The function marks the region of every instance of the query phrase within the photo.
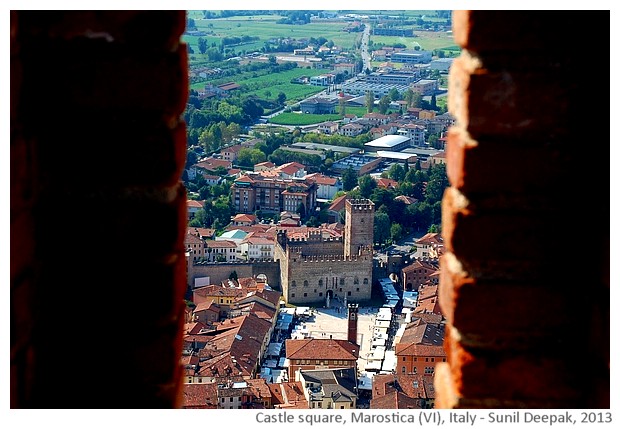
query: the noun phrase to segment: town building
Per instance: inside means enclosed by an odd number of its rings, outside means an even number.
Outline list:
[[[345,200],[345,229],[344,238],[330,238],[324,239],[320,229],[310,230],[306,234],[291,236],[285,231],[278,232],[274,258],[280,262],[280,283],[285,301],[292,304],[316,304],[337,298],[354,302],[369,300],[371,296],[373,259],[372,255],[374,212],[374,203],[367,199]]]

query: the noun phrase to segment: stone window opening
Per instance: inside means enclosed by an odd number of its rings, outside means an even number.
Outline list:
[[[483,64],[496,53],[509,48],[514,61],[504,64],[504,58],[499,58],[495,68],[487,68],[484,73],[474,74],[460,63],[453,64],[453,70],[460,72],[467,87],[459,94],[451,92],[450,97],[455,99],[464,110],[456,110],[468,136],[464,139],[454,133],[447,138],[451,163],[448,173],[452,188],[444,197],[447,208],[446,218],[454,220],[452,227],[445,225],[442,232],[450,250],[447,254],[455,262],[468,268],[485,268],[479,261],[490,260],[481,243],[466,239],[470,222],[475,223],[485,219],[485,227],[508,228],[511,224],[496,210],[500,205],[489,199],[485,200],[488,212],[464,214],[455,203],[482,194],[489,196],[496,191],[502,191],[506,201],[510,202],[515,192],[525,190],[523,196],[528,198],[528,189],[540,189],[540,195],[559,195],[566,191],[561,183],[565,181],[567,172],[574,172],[579,165],[568,143],[563,146],[546,139],[543,145],[540,137],[560,136],[571,144],[588,138],[607,142],[609,137],[604,130],[588,129],[590,135],[576,127],[574,117],[584,105],[584,83],[579,82],[578,76],[571,74],[570,65],[560,52],[555,52],[555,70],[553,75],[540,64],[533,75],[543,82],[545,94],[550,94],[566,81],[575,82],[575,89],[568,93],[560,92],[563,98],[551,96],[541,99],[534,80],[515,82],[521,85],[516,92],[494,91],[493,74],[501,67],[505,76],[520,77],[510,66],[518,63],[526,72],[531,65],[518,59],[527,59],[533,48],[536,52],[551,51],[557,44],[556,35],[564,31],[567,18],[572,22],[579,22],[583,31],[594,32],[598,38],[609,21],[608,11],[586,11],[593,14],[586,19],[580,16],[578,21],[570,11],[556,11],[563,17],[555,22],[549,22],[544,14],[528,11],[527,17],[519,11],[454,11],[452,18],[455,36],[463,49],[474,53]],[[24,303],[23,296],[33,296],[29,301],[37,306],[45,296],[38,280],[24,275],[34,266],[43,273],[55,273],[53,265],[59,262],[58,258],[48,256],[49,261],[42,261],[38,253],[32,254],[14,243],[13,236],[34,241],[35,237],[31,231],[44,231],[35,238],[38,247],[51,248],[50,243],[54,242],[56,251],[62,250],[63,243],[46,227],[50,224],[43,219],[48,215],[55,221],[54,214],[46,199],[48,194],[40,192],[16,192],[13,200],[13,190],[24,191],[19,180],[14,180],[14,165],[26,168],[27,174],[16,178],[28,177],[25,190],[46,189],[36,176],[52,179],[50,183],[61,183],[65,178],[62,172],[77,164],[68,149],[63,152],[67,158],[55,157],[52,169],[33,163],[32,159],[43,159],[46,141],[44,136],[25,117],[33,112],[28,106],[35,106],[30,89],[37,65],[28,61],[28,55],[32,55],[33,47],[44,45],[51,48],[48,52],[39,48],[46,55],[46,59],[60,58],[54,66],[61,66],[70,59],[81,66],[88,62],[88,58],[73,58],[60,38],[54,38],[53,33],[37,15],[47,11],[11,11],[11,65],[16,64],[24,78],[23,83],[17,82],[13,91],[15,73],[11,73],[11,94],[17,103],[11,102],[11,123],[20,123],[11,133],[11,256],[20,256],[22,265],[11,269],[11,308],[16,310],[15,318],[37,324],[44,320],[48,323],[62,323],[57,314],[43,313],[32,316]],[[166,58],[167,64],[172,64],[171,69],[153,71],[151,80],[162,87],[179,78],[183,80],[183,74],[175,71],[173,66],[185,63],[180,57],[170,58],[179,52],[175,46],[179,42],[184,26],[179,24],[184,18],[184,11],[133,11],[111,12],[106,15],[88,14],[78,11],[57,12],[65,21],[74,23],[71,31],[76,32],[93,20],[91,28],[99,28],[121,40],[125,37],[129,46],[135,46],[135,35],[144,34],[140,26],[152,19],[161,21],[157,31],[163,36],[147,41],[154,46],[153,53],[166,52],[157,58]],[[11,377],[11,404],[19,408],[45,403],[45,407],[67,407],[66,399],[56,398],[50,392],[51,386],[57,385],[60,375],[44,374],[40,371],[31,372],[32,368],[38,369],[36,361],[57,365],[59,374],[65,374],[67,366],[63,361],[65,355],[61,353],[56,357],[43,355],[47,337],[33,337],[20,325],[15,336],[21,340],[18,344],[11,340],[11,371],[17,375],[15,381]],[[576,389],[584,393],[576,400],[561,394],[564,384],[558,386],[557,408],[570,408],[577,400],[581,408],[609,408],[609,385],[609,360],[608,327],[609,311],[605,302],[597,303],[581,317],[581,325],[572,322],[568,310],[557,309],[558,317],[567,317],[571,327],[575,326],[584,332],[593,332],[594,336],[583,335],[592,351],[589,355],[587,364],[595,376],[587,380],[577,382]],[[115,167],[114,183],[122,190],[129,186],[135,194],[145,198],[156,210],[149,210],[150,218],[160,221],[162,226],[175,224],[173,211],[158,210],[163,207],[177,209],[183,213],[184,201],[164,199],[157,203],[148,199],[154,189],[166,196],[174,195],[174,182],[162,172],[156,172],[157,176],[150,176],[148,171],[137,181],[139,163],[132,163],[133,173],[127,173],[121,163]],[[488,336],[502,334],[498,323],[503,321],[503,315],[498,313],[493,320],[483,320],[462,318],[462,311],[467,312],[469,307],[458,301],[451,302],[447,291],[442,305],[449,308],[448,325],[457,330],[462,340],[451,345],[458,348],[458,352],[467,355],[471,350],[466,338],[483,324],[495,328],[486,332]],[[166,395],[159,395],[160,391],[150,388],[145,380],[131,385],[145,394],[139,395],[134,389],[130,398],[122,392],[113,398],[98,396],[98,404],[105,408],[125,407],[129,404],[134,407],[145,405],[161,407],[179,407],[176,391]],[[588,277],[598,297],[609,295],[609,267],[607,262],[609,243],[608,224],[598,222],[602,231],[592,234],[594,243],[591,247],[594,253],[595,268],[588,273]],[[101,96],[92,97],[87,104],[77,99],[57,97],[53,91],[64,89],[63,68],[47,74],[50,83],[43,96],[59,100],[58,113],[53,112],[46,120],[51,124],[61,124],[66,111],[80,112],[80,108],[91,106],[100,107],[106,102]],[[596,217],[605,218],[607,210],[604,203],[599,207],[589,206],[585,209],[568,210],[567,203],[547,198],[543,202],[547,203],[550,212],[565,213],[570,223],[595,224]],[[496,163],[507,156],[508,151],[521,158],[538,159],[542,162],[563,159],[564,164],[553,164],[553,168],[527,169],[528,174],[511,175],[504,168],[499,175],[493,168],[510,167]],[[116,243],[118,252],[111,252],[109,258],[105,257],[103,262],[109,261],[109,272],[120,280],[118,290],[110,289],[99,297],[102,305],[112,299],[116,300],[122,295],[121,287],[130,282],[133,271],[128,274],[120,268],[131,266],[119,261],[121,244]],[[183,91],[172,90],[168,91],[148,91],[144,93],[179,94],[178,98],[151,100],[147,110],[161,113],[169,119],[170,112],[178,116],[185,103]],[[564,262],[569,255],[563,248],[568,246],[557,246],[559,253],[551,259],[530,254],[528,261],[544,263],[545,273],[553,272],[567,278],[577,275],[580,280],[586,275],[573,272],[568,273]],[[459,406],[444,399],[449,397],[459,401],[466,399],[471,392],[466,382],[456,396],[448,394],[454,386],[449,380],[458,376],[444,368],[446,384],[437,386],[437,408]],[[478,289],[485,287],[484,278],[459,277],[459,272],[444,273],[445,277],[440,282],[440,288],[463,288],[459,291],[462,298],[473,292],[466,282],[473,281]],[[136,101],[135,112],[145,112],[144,107],[132,95],[130,86],[128,91],[118,91],[119,76],[114,76],[103,82],[96,80],[92,82],[98,94],[103,94],[108,85],[113,84],[120,101],[126,104]],[[88,166],[94,172],[104,168],[96,163],[96,158],[104,158],[111,155],[125,154],[127,159],[138,159],[137,146],[128,145],[122,148],[112,146],[103,151],[104,157],[92,157],[94,162]],[[162,143],[162,148],[156,150],[165,165],[174,166],[169,171],[175,170],[182,161],[171,160],[167,165],[165,157],[186,143],[172,134],[165,134],[170,136],[170,144]],[[153,297],[154,302],[164,304],[164,297],[173,296],[186,287],[170,277],[160,276],[162,288],[162,295]],[[511,216],[519,221],[515,226],[515,232],[524,230],[533,231],[538,217],[516,210]],[[114,215],[104,217],[94,218],[104,226],[107,233],[115,232],[115,237],[124,237],[123,224],[114,222]],[[493,386],[492,380],[488,382],[478,380],[478,385],[485,388],[485,395],[499,401],[506,399],[498,396],[501,389]],[[492,256],[503,255],[507,258],[498,262],[518,261],[514,253],[520,249],[512,241],[510,250],[499,248]],[[508,303],[518,293],[507,288],[503,290],[485,294],[497,300],[503,296]],[[54,312],[75,305],[66,294],[55,298]],[[496,109],[491,109],[488,103],[493,102],[485,94],[502,94],[508,100]],[[170,266],[163,263],[174,259],[159,258],[157,264],[146,259],[155,272],[165,272]],[[607,184],[605,169],[592,172],[591,182]],[[109,368],[122,368],[115,353],[105,356]],[[171,130],[155,122],[147,124],[142,131],[163,130],[167,133]],[[71,203],[70,195],[61,188],[55,197],[66,205]],[[556,334],[550,326],[539,324],[533,328],[543,335]],[[555,360],[559,359],[554,350],[536,352],[537,356]],[[76,90],[69,93],[79,96],[83,95],[80,77],[70,85]],[[112,116],[121,117],[127,106],[120,108],[108,103]],[[102,184],[95,181],[91,185],[94,190],[115,190],[109,183]],[[67,127],[63,132],[68,139],[62,139],[68,145],[78,132]],[[122,377],[120,371],[117,377],[109,377],[108,384],[127,383],[127,377]],[[125,129],[113,121],[106,125],[119,135],[123,135]],[[161,316],[161,320],[180,320],[175,309]],[[119,199],[118,213],[128,214],[132,211],[125,205],[126,200]],[[63,231],[70,231],[75,219],[69,219],[59,225]],[[545,235],[559,231],[557,226],[547,221]],[[172,361],[168,365],[161,364],[162,372],[157,376],[164,376],[167,367],[174,368],[177,363]],[[524,401],[533,408],[537,406],[536,401],[524,394]],[[528,276],[541,275],[534,280],[545,280],[544,275],[527,269]],[[86,53],[92,45],[97,49],[97,40],[86,40]],[[157,341],[167,338],[164,332],[168,328],[157,327],[155,332],[163,332]],[[26,351],[28,346],[37,359],[28,361]],[[122,192],[109,191],[104,196],[121,197]],[[160,246],[164,251],[179,247],[167,243]],[[571,378],[560,373],[555,376],[563,383]],[[517,244],[525,243],[523,235],[515,234]],[[484,139],[474,140],[475,146],[467,139],[479,137],[484,130]],[[90,395],[84,395],[92,403],[97,393],[93,390]],[[576,359],[563,362],[570,367],[577,365]],[[146,252],[140,257],[146,257],[154,247],[145,246]],[[544,151],[553,145],[553,158]],[[529,122],[525,116],[518,117],[525,112],[525,108],[531,115]],[[137,223],[131,223],[131,230],[144,226]],[[512,273],[519,273],[517,264],[504,269],[514,268]],[[533,97],[538,103],[527,103],[527,97]],[[86,256],[77,256],[79,262],[87,262]],[[136,64],[146,66],[144,61],[138,57]],[[510,380],[505,380],[507,384],[524,385]],[[68,282],[68,291],[78,286]],[[38,210],[31,215],[29,211],[35,205]],[[510,129],[510,136],[503,135],[504,129]],[[81,299],[88,298],[88,292],[82,292]],[[39,396],[29,396],[29,392],[39,392]],[[533,362],[525,361],[526,366],[531,365],[536,369]],[[54,343],[62,350],[65,344]],[[81,403],[73,402],[72,406],[81,407]],[[13,51],[13,45],[20,47],[19,51]],[[593,389],[601,394],[590,395]],[[484,240],[484,236],[476,235],[477,239]],[[485,361],[478,361],[479,365],[485,366]],[[553,135],[548,129],[555,126]],[[535,178],[535,185],[527,182]],[[91,289],[100,291],[104,289],[96,287]],[[102,393],[107,390],[98,385]],[[24,134],[28,134],[29,140],[24,139]],[[568,355],[559,352],[564,359]],[[113,248],[114,244],[110,242],[108,247]],[[512,350],[508,341],[507,350]],[[172,377],[172,368],[167,376]],[[537,152],[535,157],[530,149]],[[576,292],[576,287],[568,292]],[[115,334],[123,334],[120,329]],[[546,127],[535,128],[542,124]],[[545,289],[549,294],[554,291]],[[135,398],[141,398],[138,404]],[[159,236],[160,243],[164,236]],[[573,283],[582,284],[581,280]],[[464,320],[471,322],[468,326]],[[495,236],[489,233],[490,239]],[[439,362],[438,373],[441,367]]]

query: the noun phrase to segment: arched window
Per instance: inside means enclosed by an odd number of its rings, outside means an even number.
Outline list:
[[[306,280],[304,280],[304,282],[303,286],[306,287],[308,286],[308,281]]]
[[[345,284],[345,280],[344,278],[340,278],[340,284],[341,286]]]
[[[319,279],[318,283],[319,287],[322,287],[323,285],[323,280],[321,279]]]
[[[354,284],[359,284],[359,280],[356,276],[354,279]]]
[[[296,287],[296,281],[292,281],[291,283],[291,287]]]
[[[364,278],[363,283],[364,284],[368,284],[368,278]]]

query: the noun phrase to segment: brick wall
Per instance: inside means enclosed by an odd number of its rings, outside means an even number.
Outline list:
[[[609,407],[609,184],[608,164],[587,156],[586,146],[594,152],[608,153],[609,130],[589,127],[581,114],[595,105],[607,117],[609,104],[609,59],[591,57],[585,62],[568,40],[585,35],[608,53],[610,11],[457,11],[453,15],[454,39],[464,50],[454,62],[449,75],[449,108],[457,122],[448,133],[448,175],[451,185],[442,199],[443,233],[447,254],[441,259],[440,303],[449,323],[445,343],[448,363],[438,365],[435,381],[438,408],[582,408]],[[583,255],[580,242],[588,242],[588,255]],[[591,84],[595,74],[598,89],[593,94]],[[586,74],[584,64],[593,65]]]
[[[180,181],[185,159],[185,125],[181,119],[188,93],[186,46],[179,41],[185,26],[185,11],[11,11],[11,408],[166,408],[179,406],[181,330],[183,321],[185,274],[183,240],[186,221],[186,192]],[[58,395],[58,386],[74,394]]]

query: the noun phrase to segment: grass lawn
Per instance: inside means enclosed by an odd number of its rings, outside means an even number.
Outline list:
[[[296,113],[290,112],[292,113],[283,113],[269,119],[269,123],[285,125],[301,126],[306,125],[316,124],[327,121],[333,121],[342,119],[342,116],[338,114],[312,114]]]
[[[291,80],[303,76],[309,77],[325,73],[325,70],[298,68],[297,68],[278,73],[260,75],[261,71],[255,72],[248,72],[238,75],[220,78],[206,82],[202,82],[191,84],[189,88],[196,89],[202,88],[209,83],[216,85],[231,81],[241,85],[246,85],[256,89],[246,92],[246,94],[254,94],[262,98],[275,99],[279,92],[284,92],[287,96],[287,101],[300,100],[308,96],[321,91],[324,88],[310,85],[291,83]],[[271,92],[271,96],[266,98],[265,91]]]

